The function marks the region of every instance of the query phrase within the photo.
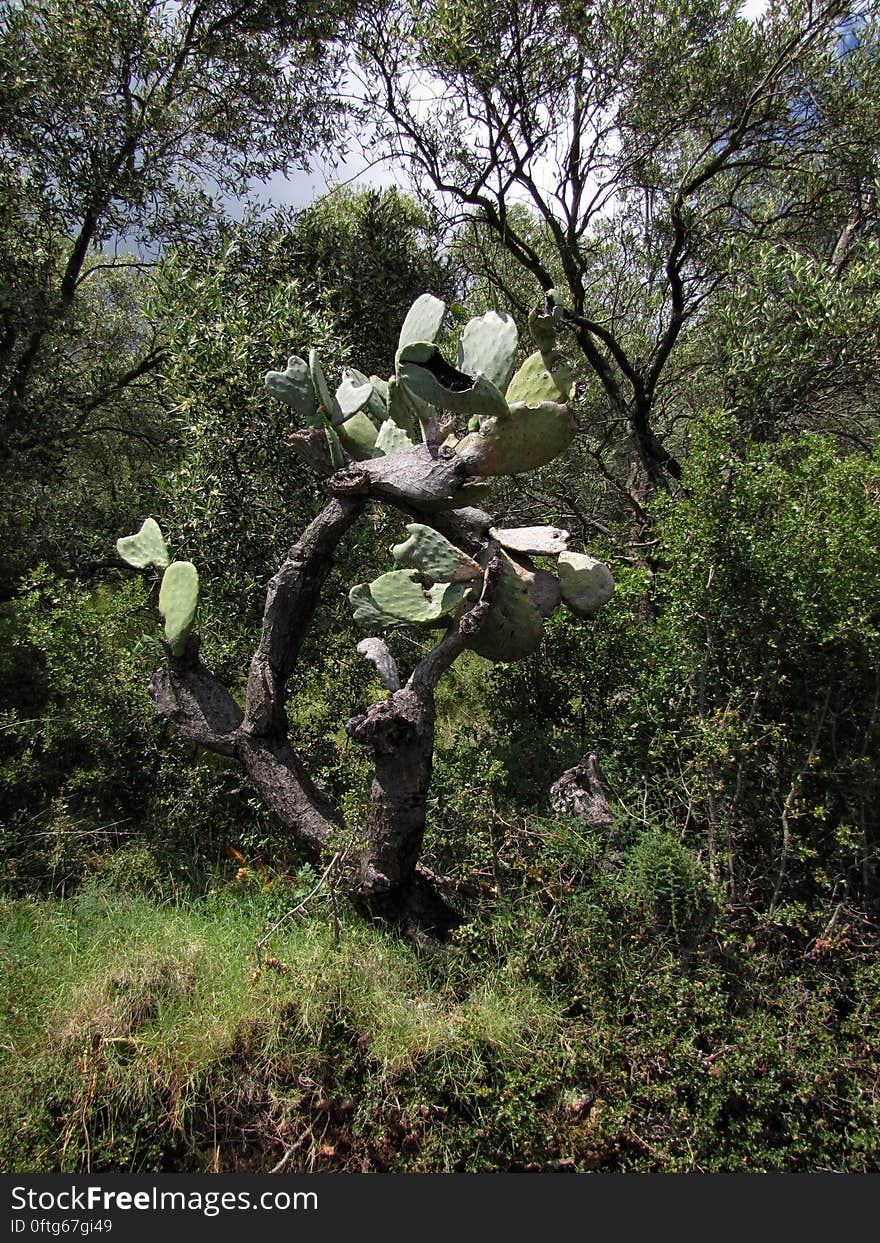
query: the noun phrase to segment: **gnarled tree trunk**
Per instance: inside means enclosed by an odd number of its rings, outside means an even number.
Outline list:
[[[472,508],[418,518],[452,533],[460,544],[488,555],[480,601],[460,607],[440,642],[423,658],[404,685],[347,723],[347,733],[370,754],[376,768],[369,806],[361,823],[350,825],[309,776],[289,735],[284,696],[339,542],[372,499],[409,511],[425,502],[449,503],[468,478],[460,457],[435,445],[419,448],[344,468],[329,479],[330,499],[292,547],[268,587],[261,635],[250,665],[244,708],[200,661],[197,638],[193,635],[181,657],[168,652],[166,662],[155,671],[149,688],[157,711],[176,726],[182,738],[240,762],[268,807],[299,842],[317,855],[332,849],[342,854],[342,888],[362,911],[394,923],[411,935],[427,934],[441,939],[455,924],[456,916],[418,868],[432,768],[435,727],[434,688],[480,625],[488,609],[500,563],[489,533],[491,516]]]

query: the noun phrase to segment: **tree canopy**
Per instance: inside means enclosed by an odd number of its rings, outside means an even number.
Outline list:
[[[362,22],[360,61],[375,139],[446,203],[448,210],[509,255],[542,288],[564,290],[567,323],[580,351],[595,461],[639,507],[645,488],[667,487],[680,476],[684,444],[676,361],[711,301],[748,276],[754,243],[810,248],[836,272],[857,252],[876,220],[877,126],[859,102],[876,75],[875,24],[865,16],[854,44],[842,44],[846,3],[771,5],[764,17],[750,23],[731,0],[678,0],[640,5],[611,0],[587,6],[547,0],[523,5],[443,0],[435,5],[382,5]],[[524,309],[519,283],[495,260],[487,270],[501,297]],[[526,227],[517,205],[526,204],[535,223]]]

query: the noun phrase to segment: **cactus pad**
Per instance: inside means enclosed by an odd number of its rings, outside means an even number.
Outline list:
[[[502,418],[507,415],[507,403],[501,391],[485,376],[472,376],[454,368],[445,360],[437,347],[427,342],[415,342],[404,347],[398,352],[397,371],[399,381],[411,395],[440,409],[462,414]]]
[[[577,616],[591,618],[610,598],[614,589],[614,579],[607,566],[586,554],[567,552],[558,558],[558,570],[563,600]]]
[[[433,342],[441,329],[446,310],[446,303],[427,293],[420,296],[410,307],[400,331],[398,350],[413,342]]]
[[[483,570],[473,559],[459,549],[433,528],[420,524],[407,524],[408,539],[392,548],[392,555],[398,564],[415,568],[434,583],[469,581],[482,575]]]
[[[373,457],[378,434],[378,430],[372,420],[363,411],[359,411],[339,424],[334,429],[346,451],[356,460],[364,460]]]
[[[491,311],[484,315],[470,320],[462,333],[458,353],[458,369],[470,375],[482,374],[502,392],[506,389],[513,371],[518,340],[516,324],[510,316]]]
[[[351,368],[343,368],[342,380],[336,391],[335,397],[342,414],[343,418],[348,418],[368,407],[369,402],[373,395],[373,387],[371,381],[360,373]]]
[[[543,615],[530,598],[527,579],[519,572],[519,568],[502,552],[502,568],[488,613],[479,629],[467,642],[467,646],[486,659],[493,661],[515,661],[523,658],[535,650],[539,644],[543,633]]]
[[[396,377],[391,377],[387,385],[387,409],[388,417],[414,440],[418,435],[417,431],[419,410],[424,408],[423,403],[416,403],[399,382]]]
[[[292,356],[288,359],[287,368],[284,372],[270,371],[265,374],[264,383],[268,391],[305,417],[307,423],[313,426],[320,426],[320,420],[317,415],[317,400],[310,372],[309,364],[297,356]]]
[[[199,578],[195,567],[190,561],[171,562],[165,571],[160,588],[159,601],[159,610],[165,621],[165,638],[174,655],[179,657],[183,652],[193,624],[199,601]]]
[[[377,608],[384,613],[395,618],[398,624],[407,623],[414,624],[437,621],[441,616],[454,610],[464,597],[465,589],[461,584],[444,582],[438,583],[428,590],[421,585],[416,571],[407,569],[385,573],[369,585],[370,594]]]
[[[120,538],[116,542],[116,548],[120,557],[130,565],[136,568],[145,568],[150,565],[165,569],[170,559],[166,544],[160,528],[153,518],[147,517],[136,534]]]
[[[309,370],[314,389],[318,402],[323,408],[326,415],[334,425],[342,421],[343,415],[336,397],[331,393],[316,350],[312,348],[309,352]]]
[[[331,464],[334,470],[343,468],[345,465],[345,460],[340,440],[335,429],[328,422],[324,428],[325,436]]]
[[[382,456],[413,447],[413,441],[408,434],[391,419],[387,418],[381,425],[375,442],[374,451],[374,456]]]
[[[468,434],[455,449],[464,458],[471,473],[481,475],[511,475],[535,469],[551,461],[569,446],[577,430],[574,418],[566,405],[551,401],[532,404],[519,403],[510,407],[509,418],[485,420],[479,431]]]
[[[506,398],[509,404],[521,403],[532,404],[547,401],[564,403],[571,394],[572,378],[570,367],[562,355],[554,351],[538,351],[529,356],[513,377],[506,391]]]
[[[568,531],[550,526],[536,526],[519,528],[490,529],[490,535],[498,541],[504,548],[517,553],[537,555],[557,555],[566,551],[570,535]]]
[[[373,630],[380,629],[386,629],[399,624],[399,619],[382,611],[375,603],[370,592],[369,584],[359,584],[349,589],[348,598],[353,611],[354,621],[365,628]]]
[[[562,321],[563,308],[556,302],[556,291],[552,289],[546,292],[544,303],[534,308],[530,313],[528,319],[529,330],[540,351],[553,350],[555,346],[556,335]]]

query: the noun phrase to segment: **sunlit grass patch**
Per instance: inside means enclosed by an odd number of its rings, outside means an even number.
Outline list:
[[[361,924],[344,925],[339,943],[320,917],[285,926],[273,939],[273,969],[256,970],[253,946],[266,921],[259,895],[219,894],[187,909],[106,891],[96,884],[68,903],[15,901],[2,908],[2,956],[11,980],[0,1017],[3,1129],[0,1149],[10,1162],[43,1169],[201,1167],[209,1158],[202,1136],[213,1128],[215,1151],[228,1130],[223,1120],[259,1112],[269,1130],[262,1142],[272,1154],[272,1117],[295,1129],[297,1116],[331,1087],[356,1090],[359,1079],[368,1083],[371,1100],[383,1102],[404,1079],[439,1073],[441,1080],[466,1086],[486,1060],[517,1066],[539,1056],[542,1043],[555,1041],[556,1014],[538,992],[500,967],[463,988],[459,973],[422,962],[412,948]],[[259,1168],[261,1159],[251,1151],[248,1160]]]

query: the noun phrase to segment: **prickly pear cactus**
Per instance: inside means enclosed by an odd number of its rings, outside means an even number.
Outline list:
[[[525,528],[490,528],[490,535],[506,549],[515,553],[538,555],[557,555],[567,550],[570,536],[568,531],[560,528],[547,526],[537,526]]]
[[[377,435],[374,447],[374,451],[377,456],[390,454],[406,448],[411,448],[414,443],[409,434],[389,417],[383,421]]]
[[[491,661],[517,661],[529,655],[539,646],[543,631],[543,615],[530,594],[528,578],[519,572],[519,567],[502,552],[502,569],[495,590],[491,607],[481,627],[468,643],[471,650]]]
[[[441,617],[455,610],[464,598],[465,587],[459,583],[439,582],[428,588],[421,584],[417,570],[408,569],[388,572],[369,584],[359,584],[349,592],[349,599],[354,607],[355,620],[371,626],[381,618],[385,627],[406,624],[436,623]]]
[[[427,502],[414,496],[413,507],[426,514],[481,502],[493,477],[520,474],[548,464],[570,445],[577,427],[568,405],[572,392],[572,372],[556,341],[564,311],[552,289],[529,317],[529,330],[537,349],[516,367],[519,343],[516,325],[509,316],[492,311],[470,320],[461,333],[455,367],[448,361],[438,343],[446,317],[446,303],[426,293],[411,306],[399,333],[393,374],[386,380],[346,366],[334,394],[314,350],[308,351],[308,362],[293,355],[285,372],[267,372],[266,387],[313,426],[324,427],[333,467],[412,450],[416,443],[451,445],[466,467],[468,479],[451,500]],[[568,553],[568,533],[552,527],[492,529],[491,535],[502,547],[502,568],[484,621],[468,645],[490,660],[517,660],[533,651],[540,642],[544,620],[563,602],[582,616],[592,616],[614,589],[609,570],[585,554]],[[398,568],[349,590],[355,623],[377,632],[408,625],[439,625],[467,599],[476,601],[482,589],[484,567],[434,529],[428,520],[407,525],[407,538],[391,549]],[[528,555],[559,558],[559,575],[533,565]]]
[[[509,404],[521,403],[531,405],[547,401],[565,403],[571,395],[572,376],[570,368],[563,355],[556,351],[539,351],[529,356],[510,381],[506,391],[506,398]]]
[[[343,447],[354,460],[363,460],[376,456],[375,452],[379,430],[374,422],[362,411],[357,411],[337,426],[335,430]]]
[[[161,569],[168,566],[170,559],[167,547],[160,528],[153,518],[147,517],[136,534],[119,538],[116,543],[117,552],[122,559],[135,568],[145,568],[151,565]]]
[[[540,351],[549,351],[554,349],[557,334],[563,320],[563,307],[558,301],[556,289],[552,289],[546,292],[543,306],[535,307],[530,313],[528,319],[529,330]]]
[[[190,561],[171,562],[165,571],[160,588],[159,601],[159,611],[165,620],[165,638],[174,655],[179,657],[183,653],[194,622],[199,600],[199,578],[195,567]]]
[[[570,445],[576,433],[577,425],[568,407],[555,401],[541,401],[533,403],[518,403],[510,407],[504,417],[489,419],[458,443],[456,450],[466,462],[471,473],[485,476],[514,475],[530,471],[551,462]]]
[[[432,295],[426,293],[416,299],[405,318],[399,334],[398,351],[414,342],[433,342],[439,333],[446,313],[446,303]]]
[[[467,581],[481,576],[483,572],[481,567],[469,556],[457,548],[440,533],[423,524],[409,524],[406,529],[410,537],[404,542],[393,547],[391,551],[394,559],[400,565],[413,567],[433,582],[450,581]]]
[[[563,600],[576,615],[585,618],[592,618],[610,598],[614,590],[614,579],[607,566],[586,554],[565,551],[558,559],[559,577]]]
[[[518,333],[515,322],[509,316],[490,311],[484,315],[470,320],[462,332],[458,353],[458,370],[471,375],[483,374],[502,394],[506,390],[514,370],[518,340]]]
[[[470,375],[451,366],[435,345],[425,342],[415,342],[404,347],[398,354],[398,378],[410,395],[435,408],[469,416],[475,415],[480,417],[505,416],[507,412],[507,402],[501,391],[485,376],[479,373]]]
[[[321,426],[321,421],[318,415],[318,404],[309,366],[304,360],[296,356],[290,356],[285,372],[268,371],[264,378],[265,385],[269,392],[283,401],[304,417],[308,426]]]

